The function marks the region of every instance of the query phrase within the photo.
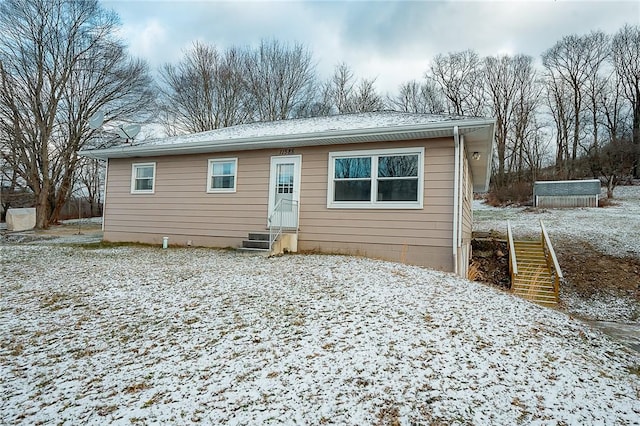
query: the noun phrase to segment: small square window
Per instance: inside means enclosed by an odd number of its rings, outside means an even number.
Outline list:
[[[236,192],[237,170],[237,158],[226,158],[224,159],[210,159],[208,163],[208,173],[207,192],[211,193],[224,192]]]
[[[136,194],[153,194],[155,189],[155,175],[156,163],[140,163],[132,165],[132,172],[131,193]]]

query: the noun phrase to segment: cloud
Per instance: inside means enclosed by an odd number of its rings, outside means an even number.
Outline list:
[[[214,44],[221,48],[237,45],[257,45],[263,38],[274,38],[284,42],[302,42],[311,49],[318,64],[317,69],[321,78],[328,78],[337,62],[346,62],[358,77],[377,78],[377,87],[383,91],[393,90],[403,81],[422,78],[430,60],[435,54],[472,49],[483,55],[526,53],[536,58],[567,34],[580,34],[599,29],[611,34],[626,23],[637,24],[640,20],[640,2],[624,1],[483,1],[479,2],[441,1],[292,2],[276,1],[249,2],[205,1],[150,1],[127,2],[120,0],[103,2],[106,7],[114,8],[120,15],[124,24],[123,33],[133,53],[148,60],[153,67],[180,59],[184,50],[196,40]]]
[[[122,28],[121,33],[123,38],[127,41],[130,52],[135,56],[146,58],[157,56],[157,51],[164,46],[167,40],[167,29],[164,24],[157,19],[150,19],[139,23],[135,23],[125,24]]]

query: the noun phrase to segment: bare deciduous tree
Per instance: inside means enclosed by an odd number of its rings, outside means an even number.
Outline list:
[[[587,96],[585,92],[589,79],[596,75],[600,66],[606,57],[606,36],[601,32],[593,32],[583,36],[572,35],[564,37],[551,48],[543,53],[542,58],[546,73],[551,110],[558,129],[558,159],[560,164],[564,165],[567,177],[573,177],[573,165],[578,155],[578,148],[584,135],[585,121],[584,116]]]
[[[631,140],[627,138],[615,139],[604,145],[600,149],[597,156],[589,155],[588,159],[591,170],[607,185],[607,198],[613,198],[613,191],[623,177],[630,175],[633,171],[637,147]]]
[[[344,63],[340,63],[335,68],[334,73],[330,79],[325,83],[322,89],[323,99],[327,106],[327,110],[331,113],[336,113],[340,114],[349,113],[378,111],[384,109],[384,101],[375,88],[375,79],[356,79],[350,67]]]
[[[361,79],[354,92],[351,103],[352,107],[352,112],[371,112],[383,110],[385,108],[384,101],[375,88],[375,79]]]
[[[509,178],[515,170],[517,177],[521,179],[527,157],[532,158],[526,151],[530,142],[538,141],[530,132],[538,129],[533,125],[539,96],[535,81],[535,72],[533,68],[533,58],[525,55],[489,57],[484,59],[484,75],[486,86],[485,94],[487,98],[486,103],[491,115],[496,119],[496,129],[495,134],[497,163],[494,178],[494,185],[501,187],[509,183]]]
[[[500,187],[506,184],[506,160],[508,135],[514,107],[516,88],[516,79],[514,74],[513,59],[507,56],[499,57],[487,57],[484,61],[484,72],[490,109],[491,113],[496,120],[495,139],[496,143],[497,171],[494,184]]]
[[[405,112],[439,114],[445,112],[443,95],[433,82],[428,80],[422,83],[412,80],[400,85],[397,95],[388,97],[388,103],[397,110]]]
[[[636,156],[634,164],[634,176],[640,179],[640,26],[637,25],[633,26],[626,25],[614,35],[611,45],[613,63],[620,82],[622,86],[624,95],[631,105],[632,113],[632,139],[633,143],[636,147]]]
[[[192,133],[216,129],[246,122],[252,115],[248,105],[248,96],[244,83],[242,72],[245,53],[234,47],[220,53],[215,46],[196,42],[189,51],[185,52],[184,57],[177,65],[167,64],[159,71],[162,84],[162,99],[163,123],[168,134]]]
[[[0,124],[7,135],[1,150],[3,157],[27,184],[34,193],[36,201],[36,226],[41,229],[56,220],[62,203],[66,200],[72,186],[77,160],[76,152],[93,136],[87,124],[88,118],[98,110],[106,110],[111,120],[125,120],[146,109],[151,111],[154,96],[150,88],[151,80],[145,63],[127,58],[122,44],[113,35],[118,23],[117,15],[102,8],[96,0],[79,1],[65,0],[6,0],[0,4]]]
[[[426,78],[438,84],[447,100],[447,110],[449,114],[478,116],[482,115],[484,104],[482,73],[482,63],[477,53],[471,50],[466,50],[445,55],[439,54],[433,60],[427,73]]]
[[[102,204],[102,185],[104,177],[103,172],[105,168],[102,160],[83,158],[76,169],[77,173],[77,183],[86,194],[86,197],[89,204],[89,214],[92,217],[102,214],[98,207]]]
[[[269,41],[263,40],[258,48],[250,51],[245,55],[243,73],[247,91],[253,103],[250,107],[256,120],[263,121],[281,120],[293,117],[295,113],[314,101],[317,84],[314,65],[311,52],[302,45],[297,43],[292,46],[273,40]]]
[[[355,79],[353,73],[348,65],[344,63],[340,63],[336,67],[333,75],[328,83],[326,84],[329,101],[336,109],[338,113],[346,113],[354,111],[352,103],[355,83]]]

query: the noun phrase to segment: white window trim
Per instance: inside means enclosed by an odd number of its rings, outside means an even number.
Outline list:
[[[156,186],[155,182],[156,180],[156,162],[149,162],[145,163],[132,163],[131,184],[131,194],[154,194]],[[149,167],[150,165],[153,169],[152,188],[151,190],[135,190],[136,174],[136,168],[141,167]]]
[[[328,167],[327,204],[327,208],[342,209],[423,209],[424,187],[424,147],[413,147],[409,148],[384,149],[376,150],[344,151],[329,152]],[[396,201],[392,202],[378,201],[373,201],[377,193],[377,161],[372,161],[371,169],[372,175],[371,179],[372,183],[371,199],[368,201],[334,201],[334,187],[335,159],[349,157],[372,157],[398,155],[405,155],[408,154],[418,154],[418,193],[417,201]]]
[[[236,192],[238,177],[238,160],[237,156],[232,158],[214,158],[208,159],[207,168],[207,174],[206,193],[234,193]],[[233,188],[211,188],[211,178],[213,177],[212,170],[212,164],[218,162],[234,162],[234,184]]]

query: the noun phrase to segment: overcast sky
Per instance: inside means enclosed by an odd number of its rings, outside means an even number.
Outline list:
[[[626,23],[640,25],[640,1],[466,1],[315,1],[295,2],[273,1],[187,1],[183,0],[145,1],[103,0],[104,7],[113,9],[120,15],[123,26],[122,35],[129,45],[131,53],[147,60],[154,70],[164,63],[178,61],[195,39],[214,44],[221,48],[237,45],[257,45],[264,37],[289,42],[301,42],[311,50],[317,63],[317,72],[321,78],[328,78],[337,62],[347,62],[358,77],[376,78],[376,86],[383,93],[395,91],[399,84],[410,79],[421,79],[432,57],[439,54],[473,48],[481,55],[525,53],[536,57],[567,34],[582,34],[597,29],[612,34]]]

